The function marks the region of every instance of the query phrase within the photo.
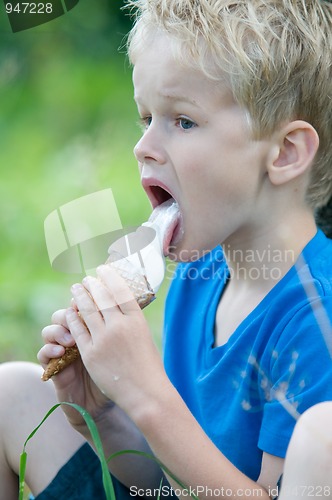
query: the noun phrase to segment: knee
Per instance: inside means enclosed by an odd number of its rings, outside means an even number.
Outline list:
[[[14,389],[17,385],[17,388],[21,390],[26,388],[32,384],[40,378],[42,371],[41,367],[35,363],[14,361],[15,362],[6,362],[0,364],[0,387],[6,392],[6,387],[9,389]]]
[[[302,414],[295,427],[289,446],[286,457],[286,464],[288,456],[289,461],[295,463],[297,469],[301,470],[301,462],[308,475],[313,471],[317,474],[319,469],[321,473],[324,468],[324,464],[331,463],[332,457],[332,402],[324,402],[313,406],[307,410]],[[311,465],[309,468],[309,462]]]
[[[38,364],[27,362],[9,362],[0,364],[0,416],[4,416],[7,411],[10,411],[10,408],[16,408],[21,404],[26,405],[29,400],[38,398],[38,395],[43,398],[47,392],[52,396],[54,393],[53,384],[43,384],[41,380],[42,369]]]
[[[300,418],[297,426],[302,428],[306,433],[310,433],[313,439],[317,439],[324,443],[324,445],[329,447],[332,454],[332,401],[325,401],[327,402],[322,402],[313,406],[307,410],[303,414]]]
[[[12,437],[19,429],[27,435],[41,420],[49,409],[57,402],[53,382],[41,382],[41,376],[43,372],[42,368],[37,364],[26,362],[9,362],[0,364],[0,437],[4,437],[9,433]]]
[[[331,423],[332,411],[332,401],[325,401],[317,404],[316,404],[308,409],[302,414],[301,419],[309,419],[316,422],[318,417],[319,420],[323,420]]]

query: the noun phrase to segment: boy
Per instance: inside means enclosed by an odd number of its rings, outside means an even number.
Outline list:
[[[169,250],[172,258],[180,263],[169,293],[165,317],[164,367],[144,318],[123,280],[105,265],[98,269],[99,280],[89,277],[71,288],[77,308],[58,311],[52,316],[52,324],[43,330],[45,345],[38,354],[42,365],[64,353],[64,347],[76,343],[83,358],[53,378],[58,401],[73,401],[85,407],[96,420],[107,455],[126,448],[150,451],[202,499],[218,496],[270,498],[282,474],[286,450],[297,418],[309,407],[332,398],[331,328],[332,314],[332,243],[315,227],[314,210],[327,202],[332,193],[331,144],[332,91],[331,86],[332,7],[325,1],[223,0],[137,0],[129,3],[138,8],[138,18],[129,40],[129,54],[134,67],[133,77],[136,101],[143,126],[143,135],[135,149],[144,188],[154,208],[171,196],[179,203],[182,221]],[[89,433],[80,416],[64,407],[65,416],[54,416],[31,446],[26,479],[38,500],[54,498],[102,498],[97,461],[88,445]],[[18,455],[25,437],[55,399],[51,388],[38,382],[39,369],[25,365],[3,367],[4,393],[1,397],[1,451],[0,472],[7,499],[14,498]],[[129,455],[110,463],[110,471],[130,490],[121,489],[118,498],[137,496],[156,497],[162,475],[155,462]],[[25,403],[32,397],[41,413],[31,415]],[[190,496],[168,477],[179,498]],[[24,401],[12,400],[16,386],[24,396]],[[50,463],[44,459],[44,449],[52,450]],[[18,431],[14,415],[24,427]]]

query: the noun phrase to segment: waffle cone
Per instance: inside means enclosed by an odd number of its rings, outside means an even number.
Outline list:
[[[136,269],[128,260],[119,258],[117,253],[113,252],[105,263],[113,267],[126,282],[140,307],[142,309],[151,303],[154,299],[155,295],[145,276]],[[80,355],[77,347],[75,344],[74,346],[65,348],[65,354],[59,358],[54,358],[49,361],[42,376],[42,380],[46,381],[63,370],[77,359],[78,359]]]

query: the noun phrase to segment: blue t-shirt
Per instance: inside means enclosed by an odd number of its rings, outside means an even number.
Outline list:
[[[166,301],[164,344],[164,361],[168,376],[205,432],[226,457],[240,470],[255,481],[259,476],[263,451],[277,456],[284,457],[297,417],[312,405],[325,400],[332,400],[332,240],[328,240],[319,230],[305,248],[295,264],[238,327],[224,346],[214,347],[214,326],[217,307],[229,273],[221,247],[217,248],[198,261],[178,266]]]

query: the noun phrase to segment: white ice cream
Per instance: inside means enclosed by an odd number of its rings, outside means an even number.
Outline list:
[[[181,217],[178,205],[173,199],[169,199],[154,209],[148,221],[144,223],[134,232],[124,236],[112,244],[109,249],[109,253],[116,253],[120,255],[119,262],[123,266],[127,262],[134,276],[136,272],[145,275],[149,284],[156,294],[164,278],[165,272],[165,258],[168,254],[176,228],[180,226]]]

